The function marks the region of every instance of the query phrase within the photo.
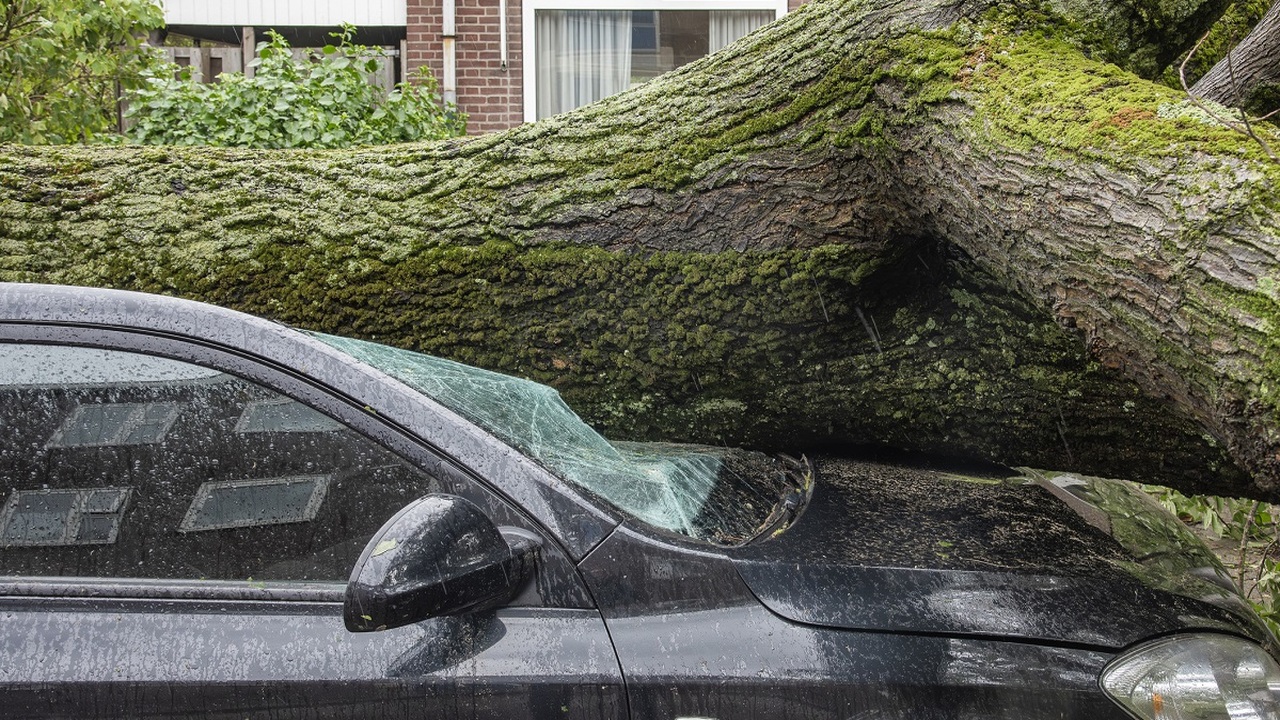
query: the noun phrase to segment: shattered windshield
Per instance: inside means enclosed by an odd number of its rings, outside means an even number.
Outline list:
[[[535,382],[413,352],[349,338],[310,333],[314,337],[410,385],[514,447],[565,480],[587,490],[621,510],[655,527],[722,544],[743,543],[779,521],[777,505],[789,487],[788,473],[780,461],[760,453],[725,448],[657,443],[609,442],[581,420],[554,389]]]

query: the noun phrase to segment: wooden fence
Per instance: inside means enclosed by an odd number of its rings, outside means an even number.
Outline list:
[[[190,69],[192,80],[196,82],[217,82],[217,75],[226,72],[243,72],[251,56],[246,58],[241,46],[211,46],[207,47],[160,47],[169,60],[182,67]],[[396,83],[399,72],[399,53],[397,49],[383,48],[381,56],[377,57],[379,68],[367,76],[370,82],[386,91],[390,91]],[[319,52],[319,48],[292,48],[293,57],[300,60],[311,57]]]

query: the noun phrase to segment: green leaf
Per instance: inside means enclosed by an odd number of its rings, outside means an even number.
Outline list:
[[[143,87],[148,73],[162,69],[172,74],[158,56],[140,44],[134,33],[142,34],[163,24],[162,11],[150,0],[111,0],[107,2],[54,2],[50,0],[27,0],[0,5],[11,12],[28,13],[37,21],[7,28],[0,52],[0,73],[5,91],[1,104],[0,142],[112,142],[118,108],[117,89]]]

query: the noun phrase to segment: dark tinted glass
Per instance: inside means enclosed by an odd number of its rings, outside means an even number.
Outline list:
[[[269,389],[239,377],[177,361],[112,350],[0,343],[0,574],[11,575],[345,581],[366,541],[386,519],[416,497],[441,490],[439,484],[419,469],[333,419]]]
[[[320,475],[227,482],[209,482],[201,485],[180,527],[184,531],[193,531],[309,521],[313,520],[325,497],[330,476]]]
[[[14,492],[5,513],[2,538],[6,544],[19,545],[42,544],[65,544],[68,540],[67,534],[71,526],[72,514],[79,492],[45,492]]]

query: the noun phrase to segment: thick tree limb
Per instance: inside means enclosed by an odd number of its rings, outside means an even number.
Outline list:
[[[1193,86],[1191,92],[1197,97],[1215,101],[1224,105],[1236,107],[1244,106],[1262,86],[1280,86],[1280,2],[1273,2],[1268,11],[1248,35]]]
[[[813,3],[752,39],[640,88],[559,118],[468,141],[340,153],[143,149],[7,149],[0,157],[0,278],[87,283],[165,291],[226,303],[304,325],[374,337],[552,381],[592,421],[621,434],[788,446],[878,444],[1159,481],[1193,489],[1280,497],[1280,403],[1277,170],[1253,143],[1202,118],[1176,94],[1084,56],[1072,44],[973,6],[927,2],[830,0]]]

